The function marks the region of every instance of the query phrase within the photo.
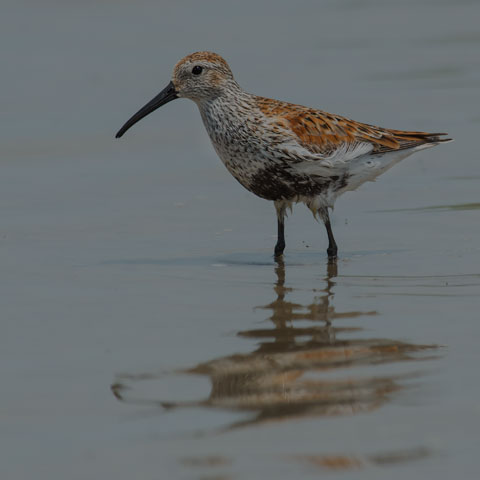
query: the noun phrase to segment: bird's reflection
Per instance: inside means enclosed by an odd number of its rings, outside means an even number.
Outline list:
[[[275,328],[259,329],[238,332],[238,336],[256,338],[262,341],[257,352],[269,353],[276,352],[284,352],[293,348],[298,350],[302,345],[317,346],[335,343],[336,333],[359,330],[359,328],[352,327],[348,328],[336,328],[332,326],[332,320],[346,318],[353,318],[364,315],[376,315],[377,311],[361,312],[354,311],[338,313],[333,305],[333,290],[337,273],[337,262],[331,262],[327,263],[327,274],[325,278],[325,288],[317,291],[311,304],[305,306],[300,304],[287,301],[286,296],[294,290],[285,286],[285,266],[283,260],[277,260],[275,271],[277,280],[274,286],[276,297],[274,301],[267,305],[256,308],[271,310],[270,318]],[[307,321],[310,325],[306,327],[294,326],[301,321]],[[310,339],[305,343],[305,338]]]
[[[337,263],[328,263],[322,289],[316,291],[310,304],[293,303],[286,298],[295,291],[285,286],[286,269],[283,262],[278,261],[275,267],[276,281],[274,285],[275,298],[270,304],[258,307],[270,311],[271,327],[237,332],[239,336],[258,340],[258,347],[250,353],[217,358],[176,373],[203,376],[210,380],[211,390],[207,398],[182,402],[166,401],[162,398],[148,399],[134,394],[140,382],[166,381],[169,376],[155,375],[120,375],[112,386],[112,391],[119,400],[128,403],[147,403],[173,408],[197,406],[245,411],[253,413],[247,420],[230,424],[227,429],[270,421],[276,421],[306,416],[349,415],[376,409],[389,400],[394,392],[400,389],[407,378],[414,376],[416,372],[399,375],[377,373],[375,365],[429,358],[418,354],[436,347],[429,345],[417,345],[388,339],[364,338],[360,336],[361,328],[357,326],[339,326],[333,325],[364,316],[375,316],[377,311],[356,311],[338,312],[334,304],[337,269]]]

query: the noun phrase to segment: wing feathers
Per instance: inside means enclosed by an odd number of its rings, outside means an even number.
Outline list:
[[[450,139],[440,138],[446,133],[434,133],[394,130],[356,122],[338,115],[333,115],[323,111],[269,99],[257,97],[258,107],[265,116],[270,117],[277,127],[281,127],[284,132],[290,132],[291,136],[286,143],[296,143],[311,154],[321,156],[325,163],[345,162],[366,154],[379,154],[411,148],[427,144],[436,144],[442,142],[450,141]]]

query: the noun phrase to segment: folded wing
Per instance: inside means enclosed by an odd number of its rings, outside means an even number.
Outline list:
[[[422,146],[426,147],[452,140],[447,138],[440,138],[448,134],[442,133],[433,133],[387,129],[354,121],[338,115],[334,115],[323,111],[259,97],[258,105],[263,114],[269,117],[275,127],[287,133],[284,146],[294,157],[295,153],[303,157],[298,161],[318,161],[323,165],[332,167],[339,166],[366,154],[373,155],[409,149]]]

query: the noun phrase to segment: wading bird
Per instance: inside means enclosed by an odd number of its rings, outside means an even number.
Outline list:
[[[319,110],[250,94],[243,90],[236,81],[227,62],[217,54],[210,52],[196,52],[184,58],[175,65],[171,82],[154,98],[129,119],[115,136],[119,138],[138,121],[161,106],[177,98],[188,98],[197,103],[202,119],[216,152],[231,174],[249,191],[260,197],[274,202],[277,216],[278,236],[274,252],[276,257],[282,256],[285,247],[284,222],[287,208],[291,208],[293,203],[302,202],[317,216],[321,218],[326,228],[329,242],[327,252],[330,260],[337,257],[337,247],[332,231],[328,209],[333,208],[336,198],[341,194],[355,189],[368,180],[372,180],[401,160],[415,152],[451,140],[443,137],[446,133],[432,133],[386,129],[358,122]]]

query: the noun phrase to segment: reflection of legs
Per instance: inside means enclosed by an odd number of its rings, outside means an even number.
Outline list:
[[[277,216],[277,242],[275,246],[274,255],[275,257],[279,257],[283,255],[283,252],[285,248],[284,226],[284,222],[286,206],[284,202],[280,201],[274,202],[276,210]]]
[[[337,262],[328,262],[327,267],[327,275],[326,279],[327,283],[327,288],[325,291],[329,294],[331,294],[331,287],[336,284],[335,283],[332,279],[334,279],[338,274],[338,269]]]
[[[326,228],[329,241],[329,244],[327,249],[327,253],[330,260],[335,260],[337,257],[338,248],[334,238],[329,216],[328,209],[327,207],[323,207],[319,209],[319,213],[323,221]]]

